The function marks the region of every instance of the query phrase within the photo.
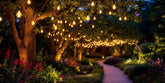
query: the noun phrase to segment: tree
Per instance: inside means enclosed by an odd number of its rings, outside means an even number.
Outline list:
[[[93,1],[85,0],[39,0],[10,0],[4,1],[6,0],[1,0],[0,5],[3,16],[7,18],[10,24],[14,40],[17,46],[19,52],[20,60],[24,61],[23,69],[26,71],[27,68],[30,63],[35,63],[36,61],[36,43],[35,36],[36,38],[35,30],[37,26],[40,26],[39,21],[45,20],[46,19],[50,19],[51,16],[55,17],[55,21],[53,22],[65,23],[62,21],[67,21],[67,19],[70,23],[79,19],[76,17],[81,17],[84,21],[86,17],[92,17],[96,14],[100,13],[100,15],[103,11],[103,10],[108,12],[111,11],[115,12],[114,15],[119,16],[120,20],[121,18],[127,15],[130,19],[134,19],[135,14],[131,12],[137,11],[137,7],[129,6],[132,5],[137,5],[137,3],[132,1],[126,2],[128,1],[124,1],[104,0],[97,0]],[[56,56],[55,58],[57,62],[60,58],[62,53],[68,45],[69,41],[60,41],[59,46],[57,46]],[[20,30],[20,35],[18,32],[16,28],[15,21],[16,17],[15,14],[17,14],[17,18],[19,18],[21,27]],[[69,30],[68,32],[70,35],[75,34],[71,32],[73,31],[77,31],[74,29],[79,29],[78,27],[74,27],[74,28]],[[51,28],[53,26],[51,25],[47,27]],[[118,10],[114,10],[112,9],[116,9],[117,6]],[[57,21],[57,19],[62,19],[59,21]],[[86,27],[86,24],[82,26]],[[71,16],[72,17],[67,17],[67,16]],[[63,28],[65,27],[61,27],[61,29]],[[72,27],[73,25],[69,26]],[[128,12],[129,14],[126,13]]]

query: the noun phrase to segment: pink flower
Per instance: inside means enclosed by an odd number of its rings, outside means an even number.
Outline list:
[[[9,60],[10,56],[10,49],[8,49],[8,51],[6,53],[6,59]]]
[[[41,67],[38,69],[39,73],[42,69],[42,67]]]
[[[14,61],[14,65],[17,65],[19,61],[19,59],[15,59]]]
[[[35,67],[35,71],[39,66],[39,63],[37,63]]]

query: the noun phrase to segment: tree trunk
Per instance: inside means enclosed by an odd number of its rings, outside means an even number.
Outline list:
[[[77,48],[78,47],[74,46],[74,57],[76,57],[77,53]]]
[[[51,36],[49,37],[50,47],[50,53],[52,59],[55,55],[55,46],[53,36]]]
[[[78,58],[81,62],[82,58],[82,52],[83,50],[81,46],[78,50]]]

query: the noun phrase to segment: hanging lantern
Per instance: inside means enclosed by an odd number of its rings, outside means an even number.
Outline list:
[[[3,20],[1,16],[0,17],[0,22]]]
[[[43,33],[44,32],[42,28],[40,32]]]
[[[89,14],[86,18],[87,21],[91,20],[90,19]]]
[[[126,15],[124,18],[125,22],[127,19]]]
[[[54,20],[54,17],[51,17],[51,20]]]
[[[94,1],[92,1],[91,4],[92,8],[95,4]]]
[[[96,17],[94,15],[93,20],[96,20]]]
[[[119,21],[123,20],[121,19],[123,18],[119,17]]]
[[[31,3],[31,1],[29,0],[27,0],[27,4],[30,5]]]
[[[102,10],[99,10],[99,13],[102,14]]]
[[[60,6],[57,6],[57,10],[59,11],[60,10]]]
[[[35,25],[34,19],[31,23],[33,25]]]
[[[21,11],[18,11],[16,14],[17,18],[20,18],[22,15]]]
[[[112,13],[113,12],[109,11],[109,15],[112,15]]]
[[[116,9],[116,5],[114,4],[112,5],[112,9],[116,10],[114,9]]]

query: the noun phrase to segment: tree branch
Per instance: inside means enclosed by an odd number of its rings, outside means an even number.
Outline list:
[[[56,16],[57,14],[56,15],[57,11],[58,10],[50,10],[52,11],[48,11],[42,14],[38,17],[37,18],[36,20],[38,21],[46,18],[53,15]]]
[[[43,3],[39,4],[39,5],[36,10],[37,12],[35,13],[37,13],[41,12],[48,2],[50,0],[45,0]]]
[[[15,17],[12,10],[8,8],[7,7],[4,11],[6,12],[6,16],[10,24],[10,25],[12,32],[14,40],[15,41],[17,46],[18,46],[18,48],[21,43],[21,39],[19,38],[17,30],[15,24]]]

